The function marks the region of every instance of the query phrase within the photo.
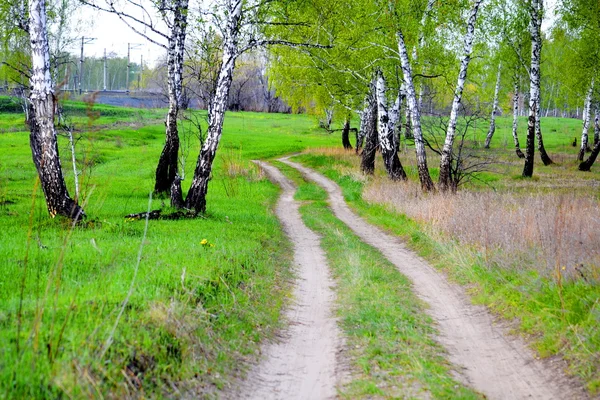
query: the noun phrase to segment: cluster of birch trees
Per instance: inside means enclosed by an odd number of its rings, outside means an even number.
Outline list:
[[[544,146],[540,122],[543,110],[542,82],[555,99],[568,88],[585,87],[586,96],[579,169],[588,171],[600,151],[597,92],[595,85],[599,57],[600,5],[597,0],[564,0],[556,5],[557,15],[552,29],[541,30],[546,15],[543,0],[354,0],[217,0],[191,8],[188,0],[128,0],[122,4],[109,0],[79,0],[80,6],[115,14],[138,35],[166,49],[166,85],[170,104],[165,119],[165,146],[158,157],[154,191],[171,196],[171,204],[194,215],[205,211],[210,174],[220,141],[237,61],[246,53],[265,47],[270,52],[270,73],[274,84],[294,108],[319,108],[344,119],[344,147],[351,147],[348,138],[352,118],[358,116],[357,150],[361,150],[363,172],[372,174],[377,150],[381,151],[387,173],[392,180],[407,179],[399,155],[400,135],[413,139],[419,176],[423,191],[455,191],[461,172],[460,146],[456,146],[460,117],[475,112],[485,76],[491,77],[494,96],[486,147],[492,144],[500,93],[511,87],[515,120],[513,132],[516,154],[524,160],[523,177],[533,176],[536,146],[544,165],[553,163]],[[50,214],[79,219],[85,215],[78,202],[69,196],[61,171],[54,120],[57,107],[50,50],[47,1],[43,0],[3,0],[3,18],[24,34],[4,41],[28,39],[27,57],[9,65],[29,80],[27,115],[33,159],[38,170]],[[178,121],[183,99],[185,67],[199,83],[208,108],[208,127],[203,138],[190,187],[185,198],[181,187]],[[438,184],[433,183],[428,164],[427,148],[434,149],[424,131],[422,118],[428,98],[428,107],[446,111],[443,143],[434,152],[440,156]],[[526,99],[528,119],[527,138],[523,152],[518,141],[516,120],[522,93]],[[552,39],[552,51],[564,53],[544,68],[543,47]],[[585,162],[592,110],[596,112],[594,147]],[[550,82],[546,82],[568,66],[576,72]],[[131,9],[144,11],[141,17]]]
[[[361,120],[356,149],[362,148],[361,169],[366,173],[372,173],[376,149],[380,149],[390,179],[406,179],[397,155],[401,131],[414,142],[419,177],[423,190],[456,190],[465,167],[461,159],[462,146],[456,145],[460,117],[483,112],[482,99],[489,104],[490,122],[484,148],[490,148],[494,138],[496,117],[500,112],[500,96],[512,97],[512,105],[504,105],[504,110],[512,109],[514,115],[513,134],[516,155],[524,160],[523,176],[532,177],[534,170],[534,156],[537,151],[545,166],[553,162],[545,148],[540,120],[553,107],[554,111],[582,106],[583,127],[580,143],[579,170],[588,170],[597,158],[598,147],[589,147],[588,133],[594,124],[595,138],[600,130],[597,122],[591,124],[591,115],[598,107],[598,90],[593,88],[599,65],[600,3],[592,0],[568,0],[545,3],[553,9],[548,13],[542,0],[402,1],[367,1],[351,2],[314,0],[309,6],[288,7],[286,18],[302,21],[319,20],[317,32],[312,27],[298,26],[288,33],[295,37],[318,35],[333,38],[334,49],[307,49],[300,53],[286,48],[276,48],[272,75],[285,98],[295,107],[311,107],[331,112],[346,120],[358,115]],[[442,142],[437,146],[431,132],[425,132],[423,113],[433,114],[433,110],[446,116]],[[524,149],[519,143],[517,118],[524,108],[529,118]],[[431,178],[427,155],[439,154],[439,178],[436,186]]]

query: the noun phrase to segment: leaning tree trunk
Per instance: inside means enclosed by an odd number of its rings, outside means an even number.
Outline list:
[[[580,161],[583,161],[586,151],[589,151],[588,138],[588,133],[590,122],[591,107],[594,85],[594,79],[592,78],[591,82],[585,101],[583,113],[583,129],[581,139],[581,144],[577,159]]]
[[[519,103],[519,92],[520,88],[519,85],[518,80],[515,80],[514,92],[513,99],[513,114],[512,133],[514,141],[516,154],[520,158],[525,158],[525,156],[521,150],[518,135],[518,125]]]
[[[374,173],[376,152],[379,145],[378,141],[377,126],[377,104],[375,96],[375,83],[371,82],[369,90],[369,93],[367,97],[367,106],[363,114],[363,121],[362,123],[365,142],[364,148],[361,155],[361,171],[365,174],[370,175]]]
[[[501,63],[499,64],[496,83],[493,102],[490,125],[486,139],[484,148],[488,149],[490,148],[490,144],[496,129],[496,118],[498,107],[499,99],[499,95],[501,76]]]
[[[453,188],[453,184],[451,174],[451,167],[453,155],[453,145],[456,133],[456,129],[458,113],[467,76],[468,67],[470,62],[475,34],[475,26],[479,8],[483,0],[475,0],[467,25],[467,31],[464,38],[464,54],[461,62],[458,80],[454,95],[445,141],[442,151],[440,166],[439,183],[439,188],[443,191]]]
[[[420,116],[413,79],[411,64],[408,57],[408,53],[402,31],[398,30],[397,34],[398,46],[406,93],[408,106],[412,123],[412,134],[414,138],[418,172],[421,186],[424,191],[429,191],[436,190],[429,173],[426,156],[425,145],[422,134]]]
[[[196,166],[192,183],[185,202],[185,207],[199,213],[206,212],[206,197],[214,159],[222,134],[224,116],[226,109],[235,66],[235,62],[239,54],[237,46],[240,22],[242,13],[242,1],[237,1],[229,13],[224,42],[222,63],[217,82],[215,93],[210,106],[208,118],[209,124],[206,138],[199,155]]]
[[[167,59],[168,71],[167,81],[168,85],[169,107],[165,122],[166,128],[166,138],[164,146],[157,165],[155,176],[155,193],[169,193],[172,185],[178,173],[178,161],[179,141],[177,121],[182,99],[183,65],[187,24],[187,16],[188,0],[178,0],[174,13],[174,18],[169,39]]]
[[[544,165],[547,166],[553,164],[552,160],[545,149],[545,146],[543,141],[543,137],[541,129],[541,111],[540,107],[542,106],[541,97],[537,101],[536,115],[536,119],[535,132],[536,138],[538,145],[538,150],[540,154],[540,157]],[[541,96],[541,90],[538,90],[538,96]]]
[[[350,122],[349,118],[346,118],[344,124],[342,131],[342,142],[344,149],[348,150],[352,150],[353,147],[352,147],[349,136],[350,132]]]
[[[600,141],[597,141],[594,146],[590,155],[587,160],[583,161],[578,167],[580,171],[590,171],[590,170],[594,163],[597,157],[600,152]]]
[[[85,216],[83,209],[69,196],[62,172],[57,139],[57,134],[54,121],[57,106],[50,74],[50,56],[47,32],[47,20],[45,0],[29,0],[29,27],[32,63],[30,82],[31,91],[29,97],[30,104],[29,109],[30,146],[32,151],[32,157],[38,173],[45,197],[48,210],[51,216],[62,215],[77,221]]]
[[[531,55],[531,63],[529,72],[530,78],[529,111],[528,127],[527,136],[524,167],[522,175],[525,177],[532,177],[534,168],[535,141],[539,115],[539,104],[540,98],[539,94],[540,88],[540,67],[542,43],[541,38],[541,24],[543,12],[541,4],[542,0],[533,0],[530,11],[530,23],[529,27],[532,44]]]
[[[377,110],[378,117],[377,120],[377,131],[385,167],[388,174],[389,178],[395,181],[407,179],[406,175],[398,156],[398,148],[397,143],[394,139],[394,130],[397,111],[394,110],[391,122],[387,107],[385,80],[381,71],[378,70],[376,76],[376,88]]]

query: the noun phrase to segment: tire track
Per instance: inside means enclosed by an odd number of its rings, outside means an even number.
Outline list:
[[[376,248],[406,276],[413,282],[413,288],[417,295],[429,305],[429,313],[437,323],[440,334],[437,340],[448,350],[448,358],[458,369],[459,379],[491,399],[581,399],[589,397],[582,389],[572,383],[556,366],[537,360],[521,339],[508,335],[506,328],[495,324],[493,318],[484,306],[473,306],[461,287],[449,283],[443,275],[427,264],[403,245],[398,237],[390,235],[371,225],[353,213],[346,204],[339,186],[324,176],[297,163],[289,161],[287,157],[279,160],[301,172],[305,177],[320,185],[328,192],[330,205],[335,215],[348,226],[366,243]]]
[[[276,213],[294,248],[294,263],[297,267],[297,284],[294,291],[294,305],[286,313],[285,318],[290,326],[283,334],[278,343],[269,344],[263,350],[262,361],[250,371],[248,377],[230,398],[259,399],[326,399],[335,398],[338,369],[336,358],[342,345],[337,325],[332,312],[334,294],[331,288],[334,284],[330,276],[325,254],[321,248],[319,237],[305,226],[299,213],[299,203],[294,200],[295,186],[276,168],[266,163],[259,161],[255,162],[262,168],[273,182],[281,186],[283,192],[276,206]]]

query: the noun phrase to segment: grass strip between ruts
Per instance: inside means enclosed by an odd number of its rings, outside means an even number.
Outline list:
[[[435,340],[436,330],[433,322],[424,310],[425,306],[411,290],[410,281],[376,250],[361,241],[340,221],[335,217],[325,202],[327,196],[323,189],[312,183],[304,181],[298,172],[280,162],[276,166],[299,185],[295,198],[305,202],[300,209],[305,223],[322,237],[321,244],[326,253],[331,270],[336,282],[336,312],[346,339],[346,354],[349,358],[350,368],[350,380],[339,390],[342,397],[355,399],[376,397],[397,398],[421,397],[430,395],[434,398],[479,398],[477,393],[457,382],[452,376],[451,367],[444,357],[444,350]]]

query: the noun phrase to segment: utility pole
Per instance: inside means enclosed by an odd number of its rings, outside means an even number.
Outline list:
[[[104,50],[104,56],[103,75],[103,91],[106,91],[107,89],[106,83],[107,81],[107,62],[106,47]]]
[[[140,57],[140,69],[138,75],[138,92],[141,88],[141,77],[143,70],[143,53]]]
[[[83,78],[83,74],[84,52],[84,44],[88,44],[97,39],[93,38],[89,38],[81,37],[81,45],[80,60],[80,64],[79,77],[78,84],[79,94],[82,94]]]
[[[129,43],[128,42],[127,59],[127,66],[126,87],[126,93],[129,94],[129,88],[130,72],[131,68],[130,59],[130,54],[131,50],[137,49],[141,47],[141,44]]]

